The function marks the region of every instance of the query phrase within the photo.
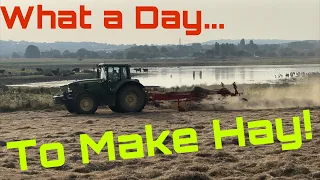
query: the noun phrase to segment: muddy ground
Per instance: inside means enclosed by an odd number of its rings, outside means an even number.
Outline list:
[[[302,125],[303,143],[301,149],[282,152],[280,142],[276,140],[274,144],[268,145],[252,146],[248,140],[248,133],[246,133],[247,147],[238,147],[237,137],[223,138],[223,150],[215,150],[212,126],[212,119],[221,119],[221,129],[235,128],[235,116],[242,116],[245,122],[262,119],[269,119],[273,124],[275,129],[274,118],[283,118],[285,132],[293,132],[292,116],[302,116],[302,108],[263,110],[196,111],[180,112],[168,109],[157,109],[149,106],[143,113],[135,114],[116,114],[107,109],[99,109],[95,115],[87,116],[76,116],[63,111],[52,112],[48,111],[24,111],[9,113],[2,113],[0,117],[0,165],[1,179],[55,179],[59,180],[68,179],[165,179],[179,180],[226,179],[320,179],[320,108],[310,108],[313,138],[310,142],[304,139],[304,130]],[[146,147],[145,152],[146,157],[142,159],[122,160],[119,156],[116,136],[137,133],[145,137],[144,125],[152,124],[154,133],[154,138],[158,137],[163,130],[170,130],[170,137],[165,140],[167,146],[173,151],[171,137],[173,130],[183,128],[194,128],[197,132],[199,151],[194,153],[165,155],[157,152],[155,157],[148,157]],[[115,134],[117,161],[109,162],[106,149],[99,156],[90,151],[90,157],[91,163],[87,165],[82,165],[79,134],[85,133],[97,141],[102,137],[103,133],[112,130]],[[52,169],[46,169],[41,166],[39,155],[39,148],[42,143],[60,142],[64,145],[66,161],[63,167]],[[28,171],[20,171],[18,150],[6,150],[6,142],[25,139],[37,139],[37,147],[27,149]],[[53,150],[48,157],[55,159],[57,155]]]

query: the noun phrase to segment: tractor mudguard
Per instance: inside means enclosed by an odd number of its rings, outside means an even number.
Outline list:
[[[114,92],[116,92],[120,89],[125,85],[130,84],[135,84],[143,88],[144,90],[145,86],[141,84],[138,80],[131,79],[127,79],[125,80],[124,80],[120,82],[119,83],[116,88],[116,91]]]

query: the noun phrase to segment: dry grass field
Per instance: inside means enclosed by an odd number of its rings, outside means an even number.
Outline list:
[[[217,110],[212,105],[214,99],[210,98],[203,101],[196,110],[180,112],[171,108],[165,104],[158,108],[148,106],[142,113],[134,114],[121,114],[113,113],[107,108],[100,108],[95,115],[73,115],[64,110],[60,111],[51,106],[51,92],[26,92],[22,91],[4,92],[0,96],[4,101],[0,101],[1,107],[14,112],[3,111],[0,115],[0,179],[27,180],[31,179],[68,180],[78,179],[137,180],[141,179],[172,180],[249,179],[263,180],[268,179],[320,179],[320,91],[319,78],[314,78],[302,80],[296,85],[281,84],[272,86],[268,85],[239,86],[239,91],[245,92],[244,96],[250,100],[245,105],[236,100],[228,99],[230,104],[224,105],[225,111]],[[212,120],[217,119],[221,120],[221,129],[232,129],[236,127],[235,117],[242,116],[244,120],[244,126],[247,130],[247,121],[261,120],[265,119],[272,121],[275,144],[255,146],[251,145],[246,130],[246,147],[238,147],[238,142],[236,137],[223,138],[223,150],[215,150],[215,142],[213,134]],[[142,136],[144,145],[146,146],[145,135],[145,127],[148,123],[152,125],[155,140],[164,130],[171,130],[164,143],[174,154],[170,155],[164,155],[157,149],[155,157],[148,157],[147,147],[144,148],[145,157],[141,159],[122,160],[119,154],[117,137],[121,135],[138,134]],[[285,133],[293,133],[292,117],[301,116],[304,109],[310,109],[313,136],[313,140],[305,140],[304,125],[301,121],[301,130],[303,143],[300,149],[289,151],[282,151],[281,146],[282,142],[278,140],[275,131],[275,118],[282,118]],[[106,131],[113,131],[115,138],[116,161],[108,161],[107,146],[99,155],[90,150],[90,164],[82,164],[82,159],[79,138],[80,134],[88,134],[97,143]],[[192,128],[196,130],[199,148],[198,152],[182,154],[174,153],[172,136],[173,131],[182,128]],[[65,156],[65,163],[62,167],[46,169],[42,167],[40,160],[39,149],[42,144],[57,142],[63,143]],[[27,148],[27,157],[28,171],[20,171],[18,149],[6,149],[6,143],[12,141],[27,140],[36,139],[37,143],[36,147]],[[50,160],[57,159],[56,151],[49,151],[48,156]]]
[[[284,131],[291,133],[293,129],[292,120],[293,115],[302,117],[302,108],[278,109],[270,110],[196,111],[180,112],[173,110],[164,110],[148,107],[143,113],[135,114],[116,114],[106,109],[100,109],[94,116],[76,116],[63,111],[52,112],[48,111],[22,111],[10,113],[2,113],[0,119],[0,165],[1,179],[49,179],[53,180],[90,179],[153,179],[184,180],[233,179],[320,179],[320,108],[310,108],[313,138],[311,141],[305,141],[303,126],[302,131],[303,143],[301,149],[290,151],[282,151],[280,142],[275,139],[275,144],[255,146],[251,145],[248,139],[248,132],[246,132],[246,147],[238,147],[237,137],[223,138],[223,150],[215,150],[212,126],[212,119],[221,119],[221,129],[228,129],[235,128],[235,116],[242,116],[245,122],[262,119],[268,119],[274,124],[274,118],[283,118]],[[163,130],[170,130],[170,135],[164,142],[173,152],[171,135],[174,130],[182,128],[194,128],[197,132],[199,151],[195,153],[164,155],[157,151],[155,157],[148,157],[146,147],[144,159],[122,160],[119,156],[116,137],[120,135],[139,133],[144,139],[145,130],[144,125],[151,124],[153,128],[154,138],[158,137]],[[82,165],[79,134],[86,133],[97,142],[106,131],[113,131],[115,136],[116,155],[117,161],[108,161],[107,148],[99,155],[90,150],[90,164]],[[39,155],[39,148],[42,143],[60,142],[64,145],[66,161],[63,167],[46,169],[41,166]],[[6,142],[25,139],[37,139],[37,147],[27,148],[28,171],[20,171],[18,150],[6,150]],[[53,151],[48,153],[51,159],[56,159],[56,153]]]

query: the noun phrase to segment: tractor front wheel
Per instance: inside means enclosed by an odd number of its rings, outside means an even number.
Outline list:
[[[94,114],[98,108],[98,104],[96,98],[92,95],[87,93],[79,95],[75,98],[74,105],[77,113],[80,114]]]
[[[65,104],[65,106],[68,111],[68,112],[73,113],[75,113],[74,108],[71,106],[73,105]]]
[[[135,85],[130,85],[129,86],[125,86],[125,87],[120,89],[120,90],[117,94],[117,99],[116,106],[117,111],[120,111],[125,113],[136,112],[141,112],[144,108],[146,104],[146,94],[143,88],[139,86]]]

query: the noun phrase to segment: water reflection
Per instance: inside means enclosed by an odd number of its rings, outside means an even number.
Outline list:
[[[133,77],[139,79],[142,84],[146,86],[162,86],[167,87],[187,85],[204,84],[210,85],[211,84],[221,84],[222,81],[226,85],[235,82],[239,84],[246,83],[262,83],[269,82],[276,79],[283,78],[287,78],[285,74],[289,74],[292,72],[303,72],[307,73],[312,72],[320,72],[320,64],[315,64],[313,65],[271,65],[249,66],[203,66],[197,67],[193,66],[189,67],[152,68],[148,68],[150,72],[141,72],[139,76]],[[46,87],[59,86],[67,84],[73,81],[57,81],[55,82],[47,82],[27,84],[18,86],[30,86],[37,87],[41,86]],[[133,68],[131,72],[135,72]]]
[[[253,82],[254,78],[254,68],[249,68],[249,73],[250,71],[249,75],[250,73],[250,80],[252,80]]]
[[[244,67],[241,67],[240,69],[239,67],[240,75],[239,77],[241,77],[241,81],[245,81],[245,74],[246,72]]]

